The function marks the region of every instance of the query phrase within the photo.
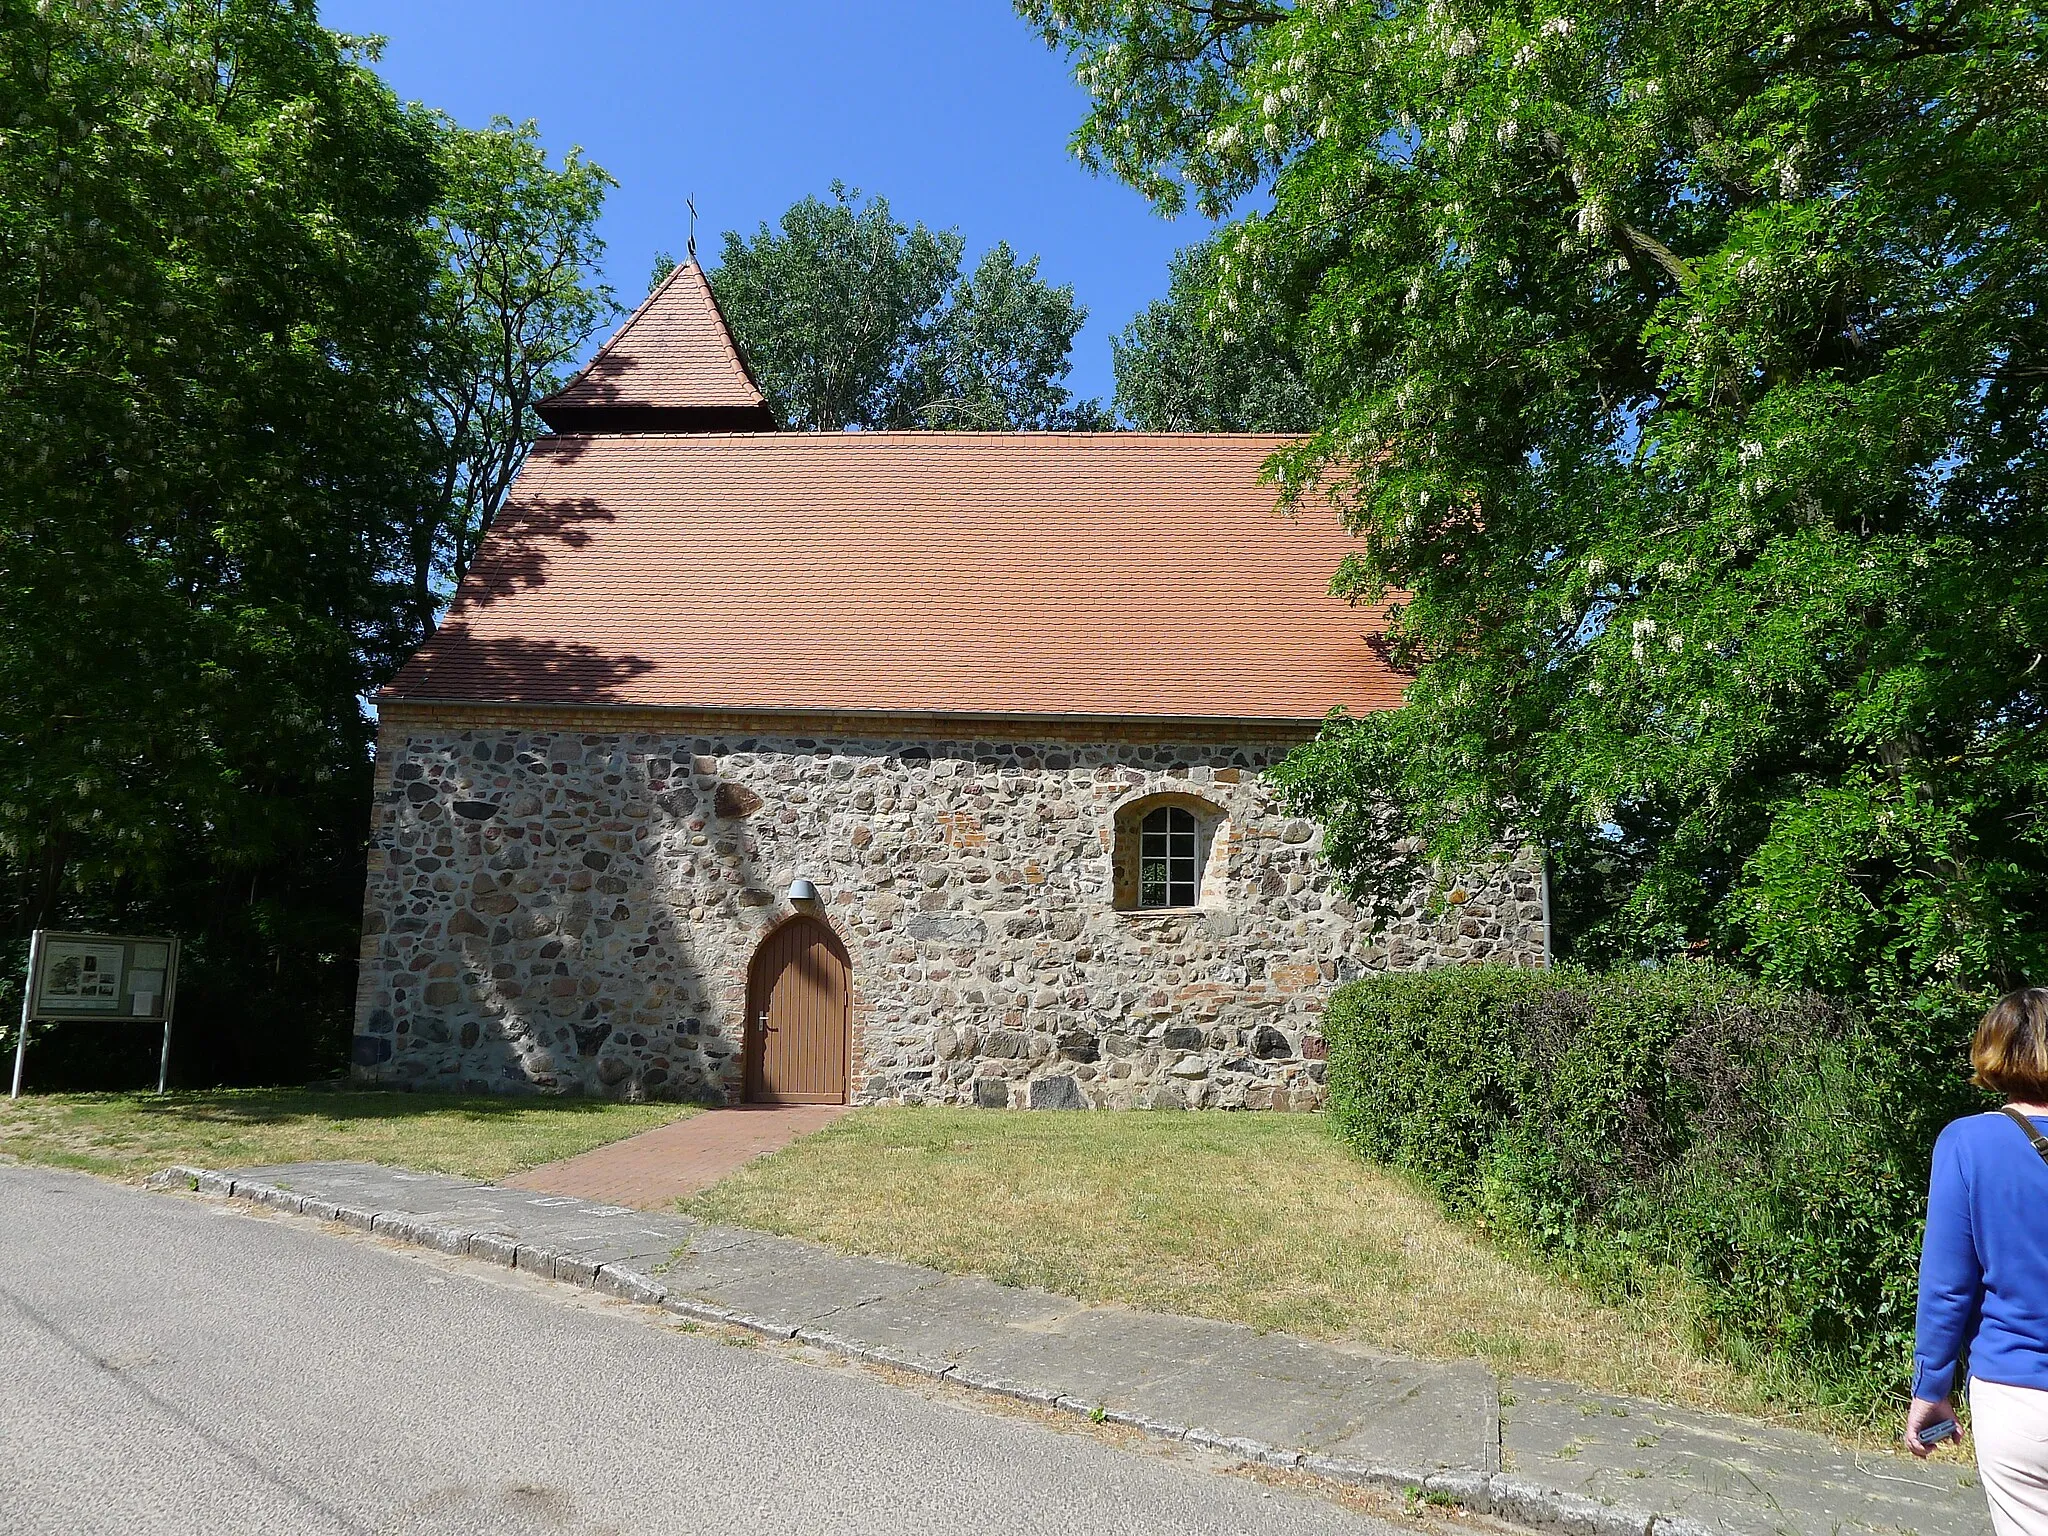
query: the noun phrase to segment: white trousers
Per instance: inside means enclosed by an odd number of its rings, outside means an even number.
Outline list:
[[[1969,1403],[1980,1480],[1985,1491],[1996,1536],[2048,1536],[2048,1391],[1972,1379],[1969,1384]]]

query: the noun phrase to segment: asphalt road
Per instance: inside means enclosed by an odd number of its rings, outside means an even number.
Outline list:
[[[90,1533],[627,1533],[1330,1533],[1391,1531],[1330,1502],[1226,1475],[1192,1457],[1137,1451],[891,1384],[855,1367],[818,1364],[663,1327],[632,1309],[549,1284],[176,1196],[151,1194],[56,1171],[0,1166],[0,1530],[15,1536]]]

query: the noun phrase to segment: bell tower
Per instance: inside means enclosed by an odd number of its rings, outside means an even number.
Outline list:
[[[775,431],[776,421],[732,337],[705,276],[693,257],[668,275],[566,386],[536,405],[537,413],[559,434],[747,432]]]

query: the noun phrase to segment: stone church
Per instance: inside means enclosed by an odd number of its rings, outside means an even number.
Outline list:
[[[1316,1107],[1323,1097],[1322,1007],[1335,984],[1367,972],[1482,960],[1543,964],[1546,893],[1533,860],[1506,861],[1374,934],[1319,857],[1319,829],[1280,807],[1264,773],[1337,705],[1356,712],[1397,706],[1401,684],[1368,644],[1381,615],[1327,595],[1348,539],[1327,510],[1281,516],[1259,470],[1282,439],[1235,435],[779,432],[694,263],[672,272],[571,383],[540,407],[554,433],[536,446],[439,631],[382,692],[354,1066],[359,1081],[420,1088],[801,1102],[888,1101],[1009,1107]]]

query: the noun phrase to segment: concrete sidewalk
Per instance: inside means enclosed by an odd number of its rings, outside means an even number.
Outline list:
[[[891,1262],[846,1256],[805,1242],[608,1205],[360,1164],[302,1164],[232,1173],[169,1169],[158,1181],[300,1212],[404,1241],[496,1261],[698,1318],[808,1344],[1348,1482],[1425,1488],[1505,1519],[1602,1536],[1723,1532],[1757,1536],[1855,1531],[1981,1536],[1990,1525],[1967,1463],[1845,1451],[1818,1437],[1520,1378],[1499,1385],[1482,1365],[1405,1360],[1206,1320],[1130,1311]]]

